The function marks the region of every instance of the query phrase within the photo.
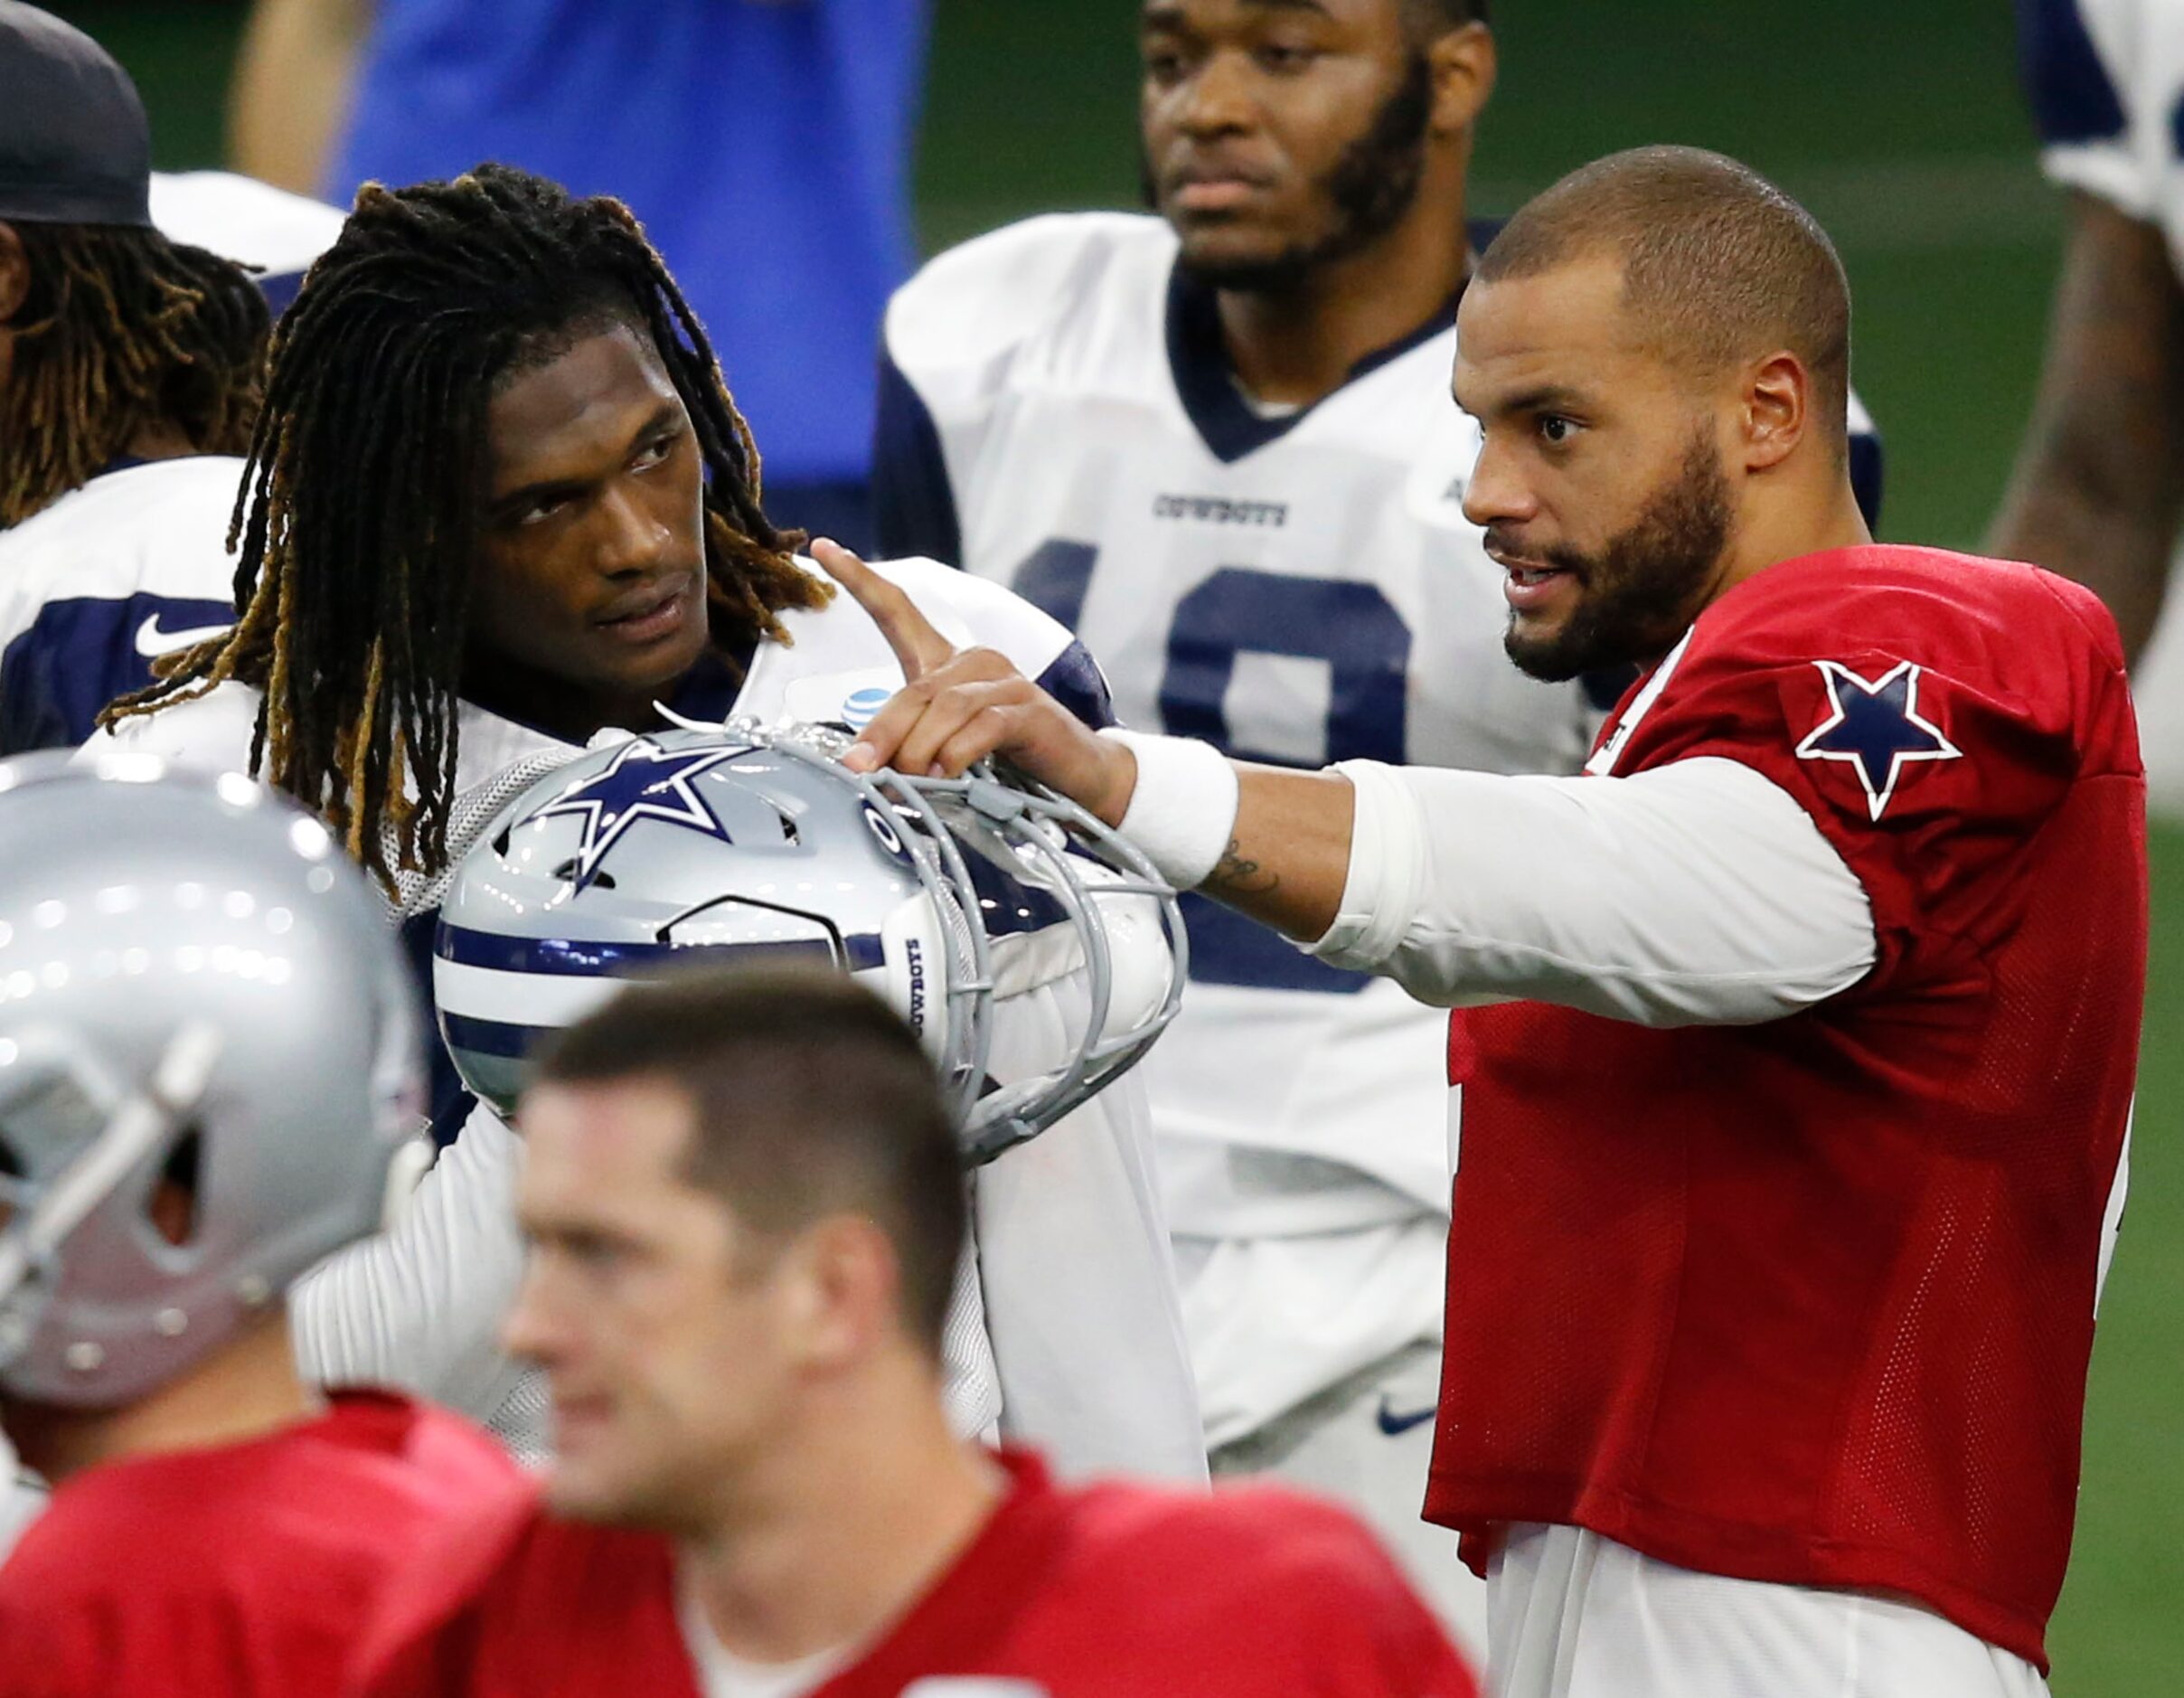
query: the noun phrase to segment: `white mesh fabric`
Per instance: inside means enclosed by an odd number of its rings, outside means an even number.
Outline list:
[[[943,1329],[944,1402],[952,1431],[964,1438],[996,1439],[1003,1403],[999,1377],[985,1319],[975,1236],[966,1232],[954,1294]]]
[[[479,784],[458,794],[451,805],[447,837],[447,862],[436,874],[396,870],[397,905],[390,918],[397,924],[440,906],[465,855],[504,808],[540,778],[580,757],[585,750],[570,748],[544,751],[516,761]],[[388,866],[397,865],[400,848],[391,822],[382,826],[382,854]]]
[[[551,1394],[547,1376],[538,1369],[524,1366],[502,1402],[485,1421],[488,1428],[519,1463],[528,1468],[542,1469],[551,1462]]]

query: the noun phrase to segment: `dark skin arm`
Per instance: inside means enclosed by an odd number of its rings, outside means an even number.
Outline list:
[[[2056,296],[2039,391],[2005,500],[1987,542],[1990,553],[2038,563],[2095,590],[2118,621],[2128,658],[2136,659],[2159,617],[2184,507],[2184,292],[2160,231],[2089,195],[2073,195],[2073,222]]]
[[[908,682],[860,733],[844,763],[861,772],[886,765],[902,771],[955,778],[978,759],[997,754],[1113,825],[1120,824],[1136,784],[1136,759],[1126,745],[1097,735],[991,649],[956,650],[899,589],[838,544],[823,541],[812,544],[813,557],[871,615],[892,647]],[[1200,891],[1297,940],[1323,936],[1338,914],[1351,856],[1355,797],[1349,779],[1337,773],[1306,773],[1238,762],[1239,812],[1228,851]]]
[[[235,168],[300,194],[321,193],[334,140],[346,121],[361,45],[372,20],[375,0],[257,0],[241,42],[230,99],[228,147]]]

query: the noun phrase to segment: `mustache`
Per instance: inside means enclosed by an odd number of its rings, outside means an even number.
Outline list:
[[[1588,575],[1596,562],[1592,555],[1564,543],[1526,546],[1510,532],[1500,526],[1489,525],[1484,532],[1484,547],[1491,557],[1499,560],[1504,556],[1569,571],[1579,576]]]

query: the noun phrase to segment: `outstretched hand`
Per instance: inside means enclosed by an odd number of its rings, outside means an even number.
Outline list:
[[[901,665],[906,683],[863,730],[843,760],[853,771],[869,772],[883,766],[915,775],[954,778],[988,756],[1001,756],[1036,780],[1079,803],[1111,825],[1119,823],[1135,783],[1135,760],[1126,745],[1099,737],[998,652],[986,648],[958,649],[926,618],[907,593],[842,545],[824,538],[811,543],[811,555],[876,622]]]

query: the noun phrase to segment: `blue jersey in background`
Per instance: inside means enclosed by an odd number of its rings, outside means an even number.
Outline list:
[[[453,175],[491,158],[555,178],[578,194],[611,193],[631,204],[703,322],[765,459],[769,509],[785,521],[831,526],[829,512],[800,513],[799,486],[861,486],[868,476],[877,337],[884,304],[912,260],[908,168],[926,46],[927,0],[381,0],[363,58],[349,130],[336,154],[328,190],[344,205],[366,179],[398,184]]]

